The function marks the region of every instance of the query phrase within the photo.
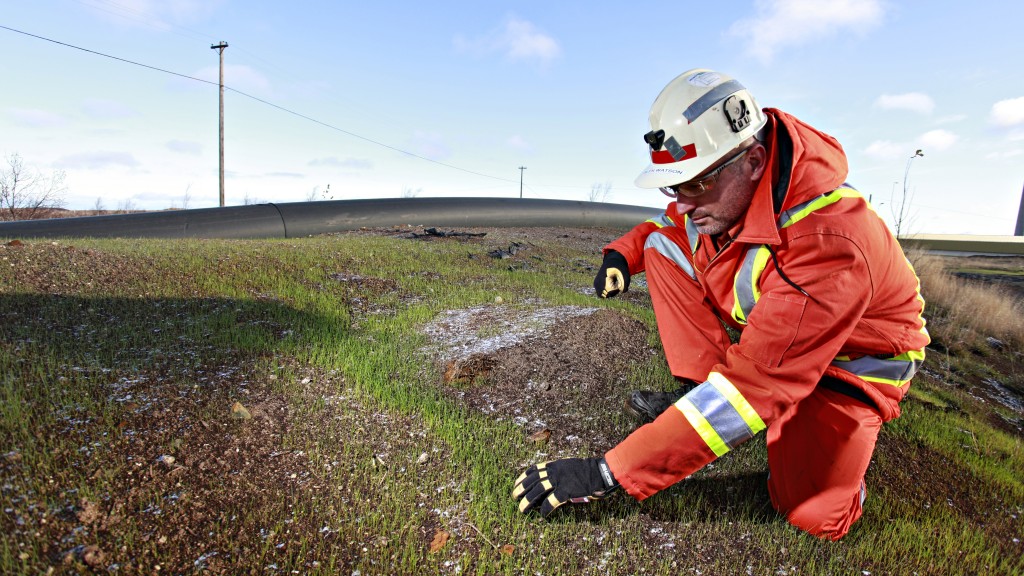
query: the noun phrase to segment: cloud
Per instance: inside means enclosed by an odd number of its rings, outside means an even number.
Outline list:
[[[107,120],[127,118],[139,115],[135,110],[117,101],[102,99],[91,99],[83,102],[81,107],[84,114],[92,118],[102,120]]]
[[[32,128],[49,128],[63,126],[66,122],[62,116],[51,112],[37,109],[10,108],[8,112],[12,120],[17,124]]]
[[[730,29],[730,34],[748,39],[747,52],[765,63],[770,62],[782,48],[809,43],[816,40],[833,38],[845,29],[862,32],[879,25],[884,13],[882,0],[834,0],[827,2],[816,0],[756,0],[757,14],[750,18],[737,21]]]
[[[990,115],[991,121],[998,126],[1005,127],[1015,126],[1020,124],[1024,124],[1024,97],[1003,100],[996,102],[992,107]]]
[[[174,152],[191,155],[200,155],[202,151],[202,146],[200,143],[193,141],[171,140],[165,144],[166,148]]]
[[[562,50],[558,42],[552,37],[541,31],[531,22],[510,16],[497,31],[475,38],[469,39],[459,36],[454,39],[455,48],[465,52],[476,53],[503,53],[510,61],[536,61],[545,65],[561,56]]]
[[[907,148],[906,144],[897,143],[886,140],[879,140],[871,143],[864,151],[865,154],[873,158],[880,159],[889,159],[901,156]]]
[[[1001,150],[990,153],[986,155],[986,159],[995,160],[1013,159],[1024,154],[1024,150],[1020,149],[1012,149],[1008,150]]]
[[[957,135],[949,131],[940,129],[936,129],[922,134],[917,140],[918,144],[926,151],[933,150],[943,151],[948,149],[953,146],[958,139]]]
[[[931,114],[934,109],[935,104],[932,98],[926,94],[918,92],[909,93],[894,95],[884,94],[878,97],[874,103],[875,107],[890,110],[894,109],[899,110],[905,110],[926,115]]]
[[[889,160],[903,158],[908,158],[918,149],[922,149],[924,153],[948,150],[959,140],[959,136],[947,130],[935,129],[921,135],[913,142],[895,142],[887,140],[879,140],[872,142],[863,152],[870,157],[881,160]]]
[[[506,141],[506,145],[512,149],[524,152],[533,152],[533,147],[526,139],[519,135],[511,135]]]
[[[263,177],[277,178],[300,179],[305,177],[305,175],[300,173],[288,172],[272,172],[270,173],[265,173]]]
[[[125,167],[135,167],[141,165],[130,153],[120,152],[88,152],[86,153],[74,154],[61,157],[54,163],[57,168],[62,169],[99,169],[118,166]]]
[[[369,160],[349,157],[349,158],[340,159],[333,156],[311,160],[307,165],[317,167],[331,167],[353,169],[371,169],[373,166]]]

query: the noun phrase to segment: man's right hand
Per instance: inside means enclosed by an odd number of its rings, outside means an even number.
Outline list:
[[[624,256],[611,249],[604,257],[602,265],[594,281],[595,294],[602,298],[614,297],[621,292],[627,291],[630,283],[630,277],[628,264]]]

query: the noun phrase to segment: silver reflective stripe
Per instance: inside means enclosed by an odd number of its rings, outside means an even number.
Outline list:
[[[743,318],[734,318],[745,324],[756,303],[754,291],[754,285],[760,280],[754,277],[754,272],[755,262],[758,252],[766,247],[762,245],[748,247],[742,265],[736,279],[735,285],[735,294],[736,302],[743,314]]]
[[[730,80],[718,85],[707,92],[693,103],[683,112],[683,116],[691,123],[710,108],[731,94],[740,90],[744,90],[744,86],[735,80]]]
[[[834,360],[830,363],[835,367],[840,368],[865,379],[881,379],[895,381],[907,381],[913,378],[922,362],[918,360],[909,360],[883,359],[870,356],[865,356],[851,360]]]
[[[699,240],[699,232],[696,226],[688,216],[684,217],[686,231],[690,247],[691,254],[695,254]]]
[[[674,226],[674,222],[664,213],[663,213],[657,217],[649,219],[648,222],[653,223],[660,228],[668,226]]]
[[[753,437],[754,433],[739,412],[729,401],[709,380],[703,383],[687,394],[685,398],[699,411],[718,435],[731,449]]]
[[[696,276],[693,268],[686,256],[677,244],[656,231],[649,235],[645,243],[644,249],[653,248],[660,254],[672,261],[688,275],[691,279],[696,280]]]

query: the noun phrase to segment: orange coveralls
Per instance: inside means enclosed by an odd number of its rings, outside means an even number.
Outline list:
[[[846,156],[837,140],[778,110],[767,108],[769,163],[747,212],[730,231],[716,238],[698,234],[672,202],[662,216],[641,224],[604,248],[623,254],[633,275],[645,271],[668,364],[674,375],[703,383],[652,422],[636,430],[604,457],[626,492],[641,500],[676,483],[767,427],[769,491],[773,506],[792,524],[816,536],[838,540],[861,515],[866,489],[863,481],[882,422],[899,417],[899,405],[928,345],[918,279],[891,232],[859,193],[844,184],[848,172]],[[741,330],[740,342],[731,344],[722,322]]]

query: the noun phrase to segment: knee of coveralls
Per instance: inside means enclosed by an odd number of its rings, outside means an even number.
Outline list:
[[[881,425],[881,419],[876,410],[856,399],[819,387],[770,426],[767,433],[769,472],[768,488],[773,506],[793,525],[817,537],[839,540],[862,515],[862,506],[866,493],[864,477],[872,455]]]
[[[699,382],[705,379],[713,366],[724,361],[726,348],[730,345],[728,337],[718,318],[706,303],[702,287],[692,275],[692,266],[683,253],[690,250],[685,232],[677,227],[669,226],[652,232],[645,245],[644,259],[647,281],[662,343],[670,370],[674,375]]]

